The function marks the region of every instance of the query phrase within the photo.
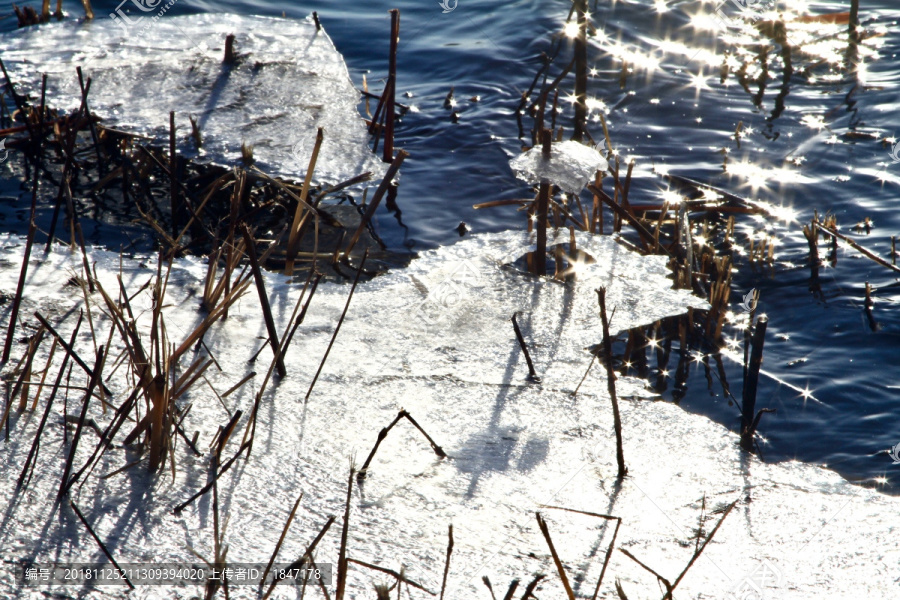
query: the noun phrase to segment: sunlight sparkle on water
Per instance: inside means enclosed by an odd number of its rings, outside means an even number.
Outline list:
[[[826,127],[823,116],[819,115],[804,115],[801,120],[801,123],[806,126],[817,130],[818,131]]]
[[[680,204],[682,200],[682,196],[676,192],[670,189],[661,190],[660,195],[664,201],[669,203],[671,205]]]
[[[669,10],[666,4],[666,0],[654,0],[654,9],[659,13],[663,13]]]
[[[707,77],[702,74],[702,72],[698,72],[698,73],[690,76],[691,85],[695,90],[697,96],[703,90],[708,90],[711,88],[706,84]]]
[[[580,28],[577,22],[573,21],[569,21],[564,25],[563,32],[564,35],[569,38],[573,38],[578,37]]]
[[[714,190],[710,188],[701,188],[700,190],[703,196],[703,200],[709,202],[716,202],[720,197],[718,193]]]

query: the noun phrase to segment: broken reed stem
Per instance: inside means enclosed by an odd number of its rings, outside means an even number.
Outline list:
[[[30,476],[26,476],[33,461],[36,463],[40,444],[40,438],[46,423],[52,405],[57,393],[71,353],[64,345],[66,351],[53,388],[47,401],[47,405],[43,414],[30,450],[21,474],[17,481],[17,489],[27,484],[26,477],[30,480]],[[74,344],[84,316],[82,311],[73,331],[70,342],[69,347]]]
[[[311,560],[312,554],[321,539],[322,539],[336,519],[335,515],[330,515],[323,527],[298,560],[294,561],[287,570],[297,569],[303,566],[308,558]],[[263,596],[263,600],[267,600],[273,591],[275,586],[279,580],[274,578],[266,592]],[[264,582],[264,578],[260,583],[261,587]]]
[[[293,276],[294,263],[299,246],[299,236],[301,229],[301,225],[306,219],[309,213],[304,213],[303,207],[307,205],[307,200],[312,177],[317,161],[318,156],[323,140],[323,127],[318,128],[314,146],[305,175],[301,191],[300,199],[295,212],[289,235],[286,253],[285,275]]]
[[[177,506],[173,509],[173,513],[177,515],[181,512],[194,501],[209,491],[223,474],[224,474],[249,446],[250,442],[245,442],[238,451],[216,474],[212,481],[207,484],[203,488],[188,499],[188,500]]]
[[[361,221],[349,243],[347,249],[342,253],[348,258],[353,248],[358,241],[364,229],[372,219],[381,200],[391,184],[404,160],[409,156],[409,153],[401,149],[398,152],[373,196]]]
[[[754,434],[753,425],[758,381],[763,355],[763,350],[767,321],[766,316],[762,316],[757,319],[751,339],[751,346],[750,357],[743,389],[741,420],[741,448],[746,451],[752,451]]]
[[[659,582],[663,583],[666,589],[666,593],[664,598],[671,598],[671,594],[672,586],[671,582],[634,556],[631,552],[624,548],[619,548],[620,551],[644,569],[656,577]],[[621,588],[617,578],[616,584],[617,590]],[[619,593],[620,597],[624,597],[624,593]]]
[[[42,326],[30,339],[24,357],[24,364],[20,363],[21,367],[21,373],[9,395],[9,401],[7,404],[7,408],[0,420],[0,425],[5,423],[8,430],[8,415],[14,399],[21,393],[21,397],[19,405],[19,411],[24,410],[27,404],[27,397],[29,392],[33,361],[38,348],[43,340],[45,330]]]
[[[390,9],[391,21],[391,31],[389,65],[389,74],[388,78],[390,90],[385,106],[385,131],[382,162],[389,163],[393,162],[394,138],[395,104],[397,50],[399,35],[400,14],[399,9]]]
[[[536,250],[534,256],[534,274],[541,276],[546,274],[547,215],[550,198],[551,182],[543,177],[540,182],[535,213],[537,218],[536,223]],[[541,131],[542,155],[544,161],[549,161],[551,156],[552,132],[546,128]]]
[[[606,553],[600,575],[593,595],[591,600],[596,600],[600,588],[607,568],[612,554],[617,536],[622,520],[621,518],[616,517],[616,526],[609,546]]]
[[[577,17],[578,33],[574,41],[575,77],[575,97],[573,139],[582,143],[586,127],[587,115],[586,99],[587,95],[587,0],[575,0],[575,7]]]
[[[900,272],[900,267],[887,261],[868,250],[850,238],[838,232],[834,229],[817,221],[816,227],[836,238],[839,238],[864,255],[880,265],[892,270],[896,272]]]
[[[646,249],[654,247],[654,236],[629,212],[611,198],[604,191],[594,184],[588,184],[588,188],[592,193],[604,203],[608,205],[616,214],[631,224],[639,235]],[[667,255],[671,257],[671,253],[664,245],[659,248]]]
[[[66,494],[70,486],[69,477],[86,417],[90,399],[99,379],[99,374],[102,368],[103,352],[103,347],[101,346],[96,355],[95,368],[82,403],[82,409],[66,462],[59,490],[57,496],[57,501],[60,501]]]
[[[258,293],[261,308],[268,333],[271,347],[274,352],[277,371],[280,377],[286,377],[286,370],[281,353],[281,347],[269,304],[264,281],[255,247],[255,242],[246,224],[241,224],[241,231],[246,243],[246,249],[250,262]]]
[[[175,112],[170,110],[169,117],[169,151],[170,165],[169,169],[170,181],[170,197],[172,225],[172,234],[173,238],[178,236],[177,216],[178,214],[178,188],[176,176],[177,160],[176,154],[175,119]]]
[[[548,505],[542,505],[543,508],[559,510],[610,520],[616,521],[616,526],[604,560],[604,563],[592,600],[596,600],[602,581],[613,550],[618,531],[622,521],[620,517],[585,511],[558,506]]]
[[[601,287],[596,290],[600,307],[603,337],[603,346],[604,360],[606,364],[608,392],[612,402],[617,449],[616,454],[618,469],[618,478],[622,479],[627,474],[628,470],[625,464],[623,450],[622,427],[615,387],[615,373],[613,368],[612,343],[610,336],[605,301],[606,292],[605,288]]]
[[[301,492],[290,513],[277,543],[269,561],[264,571],[260,581],[264,582],[275,560],[288,531],[295,516],[295,514],[303,497],[303,493]]]
[[[29,219],[29,227],[26,242],[25,250],[16,291],[10,312],[8,328],[0,365],[5,365],[9,359],[11,348],[14,338],[16,323],[24,289],[28,266],[37,228],[36,222],[37,194],[39,177],[35,174],[32,190],[32,200]]]
[[[346,581],[348,565],[346,554],[351,500],[354,475],[354,468],[351,464],[348,480],[348,485],[343,523],[342,528],[338,562],[337,583],[335,595],[335,600],[343,600],[346,586]]]
[[[377,437],[375,444],[362,467],[357,474],[357,478],[361,481],[366,477],[368,468],[376,453],[381,443],[386,437],[390,430],[403,418],[409,420],[427,439],[436,455],[441,459],[446,458],[446,454],[441,447],[437,445],[434,441],[406,410],[400,410],[397,415],[391,423],[380,431]]]
[[[81,358],[74,350],[71,345],[67,343],[45,318],[39,312],[35,312],[34,315],[43,326],[58,340],[60,344],[81,368],[85,371],[86,375],[90,378],[94,378],[94,372]],[[112,392],[99,379],[98,373],[98,381],[100,386],[108,396],[113,396]]]
[[[672,600],[672,594],[675,589],[691,567],[703,552],[705,548],[714,537],[721,525],[739,500],[735,500],[725,509],[721,517],[713,529],[699,548],[695,552],[685,568],[672,584],[666,595],[664,596],[664,600]]]
[[[535,512],[539,527],[543,535],[550,550],[553,559],[569,600],[575,600],[575,596],[567,577],[565,571],[554,546],[546,523],[539,512]]]
[[[347,312],[355,290],[356,288],[368,255],[368,250],[366,250],[362,258],[344,308],[325,353],[303,401],[307,402],[327,359],[334,342],[339,332]]]
[[[514,313],[511,318],[515,334],[521,349],[525,357],[529,372],[529,379],[534,382],[538,383],[542,380],[537,374],[535,369],[526,344],[517,321],[517,313]]]
[[[72,500],[70,500],[69,504],[104,554],[114,566],[115,566],[130,589],[134,590],[135,588],[110,552],[90,525],[84,516]]]
[[[421,590],[434,596],[434,594],[422,585],[405,577],[402,572],[398,572],[388,568],[383,567],[348,557],[347,562],[357,564],[366,568],[390,575],[396,579],[398,583],[403,583]]]
[[[446,555],[445,565],[443,573],[442,583],[439,600],[443,600],[444,598],[446,587],[450,564],[450,561],[453,550],[454,543],[453,532],[453,527],[451,523],[449,526],[448,536],[449,540]]]

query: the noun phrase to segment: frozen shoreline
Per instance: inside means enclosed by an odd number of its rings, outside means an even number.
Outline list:
[[[593,288],[603,281],[617,310],[613,326],[671,315],[703,301],[666,288],[664,259],[619,252],[614,262],[604,252],[618,251],[612,239],[579,237],[579,246],[599,260],[573,286],[533,281],[500,266],[529,243],[526,234],[482,235],[424,255],[409,267],[360,285],[309,404],[302,401],[346,300],[349,286],[322,284],[286,357],[288,376],[271,384],[263,400],[252,457],[240,461],[219,482],[220,511],[229,516],[225,537],[229,562],[267,562],[298,493],[305,495],[277,560],[294,560],[333,513],[338,520],[319,545],[316,561],[336,563],[350,455],[360,465],[381,429],[404,407],[450,455],[441,461],[409,424],[399,424],[385,439],[351,505],[348,556],[399,571],[433,591],[439,591],[450,523],[454,525],[455,546],[448,581],[448,598],[488,596],[480,579],[487,574],[500,596],[514,577],[525,586],[537,572],[546,573],[539,597],[563,597],[564,593],[533,513],[542,512],[578,597],[591,597],[613,531],[603,520],[541,507],[552,505],[622,517],[617,543],[672,582],[690,560],[703,496],[707,511],[740,500],[675,592],[680,597],[725,598],[762,564],[777,568],[781,582],[765,589],[766,597],[795,598],[892,597],[899,554],[891,536],[899,499],[851,485],[831,471],[795,462],[767,466],[739,452],[738,435],[673,405],[644,399],[620,401],[629,476],[617,487],[612,417],[601,369],[594,368],[575,399],[571,395],[590,359],[584,348],[598,339]],[[99,479],[135,458],[116,443],[73,498],[119,562],[196,562],[190,548],[212,559],[212,503],[209,493],[176,516],[171,511],[205,484],[209,457],[191,457],[178,439],[175,483],[167,469],[152,477],[144,464],[108,479]],[[13,490],[41,412],[18,414],[14,409],[9,439],[0,452],[0,493],[16,501],[2,508],[0,548],[8,560],[95,561],[103,557],[70,510],[49,515],[64,460],[60,414],[54,409],[30,487],[16,497]],[[245,414],[222,459],[236,453],[254,394],[272,355],[264,349],[255,366],[246,363],[267,335],[253,289],[205,337],[223,372],[207,370],[208,382],[221,393],[253,369],[261,375],[226,400],[229,407]],[[54,325],[69,308],[83,304],[79,289],[63,285],[81,269],[80,255],[57,251],[32,257],[22,316],[39,309]],[[197,308],[205,265],[191,257],[173,265],[164,313],[171,340],[179,344],[201,317]],[[616,578],[631,598],[662,596],[654,579],[617,549],[612,556],[599,597],[613,597]],[[204,450],[228,415],[207,386],[197,386],[186,399],[194,405],[185,422],[186,432],[200,431],[198,447]],[[186,598],[203,593],[201,588],[142,587],[127,595],[122,587],[90,591],[72,587],[52,590],[68,597]],[[266,274],[266,285],[279,331],[283,328],[301,286],[277,275]],[[0,291],[14,291],[23,243],[7,235],[0,251]],[[520,321],[544,383],[532,385],[507,318],[515,310],[524,310]],[[132,294],[155,273],[155,259],[123,260],[123,284]],[[348,579],[348,597],[374,597],[373,584],[388,579],[353,566]],[[103,288],[116,290],[119,255],[91,249]],[[40,588],[18,589],[8,562],[0,575],[0,596],[28,597]],[[108,383],[119,402],[129,391],[123,365]],[[646,396],[638,379],[619,378],[619,395]],[[96,311],[98,297],[91,298],[98,339],[106,340],[110,322]],[[131,302],[139,321],[146,324],[149,298],[144,292]],[[97,438],[87,431],[75,464],[81,465]],[[76,347],[87,357],[94,351],[90,335],[80,336]],[[89,414],[102,427],[108,420],[94,402]],[[256,588],[232,588],[233,597],[255,597]],[[76,413],[80,395],[74,391],[68,400],[69,414]],[[707,533],[720,517],[713,512],[704,526]],[[74,315],[59,330],[66,336]]]

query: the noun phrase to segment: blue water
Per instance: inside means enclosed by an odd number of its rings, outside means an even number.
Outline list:
[[[900,168],[881,139],[900,133],[900,27],[900,11],[888,0],[867,0],[860,14],[866,28],[885,27],[876,56],[864,57],[863,82],[827,78],[828,66],[801,71],[816,61],[796,54],[794,74],[784,86],[775,50],[767,87],[757,100],[758,84],[743,90],[732,74],[723,86],[717,69],[698,60],[697,51],[723,49],[713,33],[692,28],[689,15],[713,9],[711,3],[666,1],[663,13],[652,0],[592,2],[592,23],[611,40],[619,40],[628,50],[656,58],[658,66],[636,65],[620,88],[621,61],[593,48],[589,93],[607,104],[610,137],[622,155],[638,161],[630,195],[632,203],[660,203],[665,182],[650,172],[653,166],[713,184],[734,193],[794,208],[796,221],[760,223],[748,216],[738,216],[737,244],[747,246],[747,233],[768,228],[778,237],[774,267],[753,267],[745,258],[736,261],[731,304],[755,287],[761,294],[759,309],[770,317],[764,368],[771,376],[761,378],[757,404],[778,409],[761,423],[763,458],[768,461],[798,460],[827,465],[853,481],[900,493],[900,465],[893,465],[886,451],[900,441],[900,426],[894,404],[900,386],[898,292],[896,274],[850,250],[840,250],[836,266],[821,269],[821,294],[811,292],[807,243],[800,230],[815,212],[836,214],[841,231],[883,257],[890,257],[890,235],[900,235],[900,214],[894,209],[900,190]],[[520,139],[514,112],[522,93],[528,88],[554,33],[560,32],[570,5],[566,2],[460,0],[452,12],[444,14],[436,0],[354,3],[280,3],[178,0],[171,14],[213,11],[303,18],[314,9],[347,62],[353,81],[360,86],[363,73],[377,92],[387,71],[389,7],[402,10],[397,83],[401,101],[415,106],[397,127],[397,146],[407,150],[397,202],[400,213],[379,212],[379,230],[392,249],[420,250],[454,242],[461,220],[475,232],[524,227],[524,214],[508,207],[474,211],[473,203],[529,197],[529,189],[513,177],[506,162],[530,139]],[[673,397],[669,384],[663,396],[736,430],[738,409],[728,403],[714,374],[709,382],[700,362],[693,362],[686,390]],[[729,147],[729,160],[774,169],[787,165],[806,179],[799,183],[772,172],[761,188],[722,173],[722,147]],[[864,283],[871,283],[878,331],[873,332],[864,315]],[[845,11],[849,2],[808,3],[813,14]],[[726,374],[732,388],[739,397],[740,367],[726,360]],[[752,132],[742,138],[740,150],[730,137],[739,121]],[[458,123],[443,103],[453,86]],[[853,225],[868,217],[874,223],[870,233],[853,231]],[[94,1],[99,19],[119,3]],[[571,112],[566,102],[558,122],[570,130]],[[603,137],[600,124],[592,121],[591,132],[598,141]],[[68,2],[69,13],[80,14],[80,5]],[[15,23],[7,18],[0,25],[10,31]],[[563,65],[572,49],[563,46]],[[562,87],[571,91],[571,78]]]

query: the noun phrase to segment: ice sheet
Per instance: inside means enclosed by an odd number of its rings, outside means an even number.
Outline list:
[[[240,162],[242,142],[253,146],[254,157],[262,168],[276,175],[300,179],[306,171],[318,127],[325,127],[324,140],[314,173],[316,182],[337,183],[369,170],[380,178],[385,168],[369,150],[366,127],[357,110],[360,95],[349,78],[347,68],[324,29],[318,31],[310,18],[304,21],[222,14],[202,14],[176,17],[131,19],[135,24],[125,28],[123,19],[98,18],[91,22],[64,21],[0,34],[0,51],[12,79],[35,97],[39,96],[41,73],[48,73],[48,103],[64,110],[79,109],[81,96],[75,66],[82,65],[85,77],[92,78],[88,105],[111,126],[154,136],[158,142],[168,144],[169,111],[175,111],[180,151],[189,156],[196,151],[191,135],[190,114],[198,120],[204,144],[198,159],[228,166]],[[225,37],[234,33],[238,62],[234,66],[223,65]]]
[[[446,598],[485,598],[482,576],[489,576],[499,596],[516,577],[524,587],[538,571],[548,576],[537,592],[542,599],[565,596],[533,512],[542,511],[578,598],[592,596],[612,532],[604,520],[546,508],[545,504],[619,516],[624,520],[616,542],[673,582],[692,556],[691,536],[706,498],[707,532],[718,518],[714,508],[739,499],[739,503],[675,592],[679,598],[736,598],[765,574],[766,597],[805,599],[894,596],[899,555],[893,536],[900,500],[851,485],[829,470],[797,463],[767,465],[740,453],[736,434],[671,404],[643,399],[642,381],[618,378],[629,477],[617,485],[611,410],[603,370],[594,367],[576,398],[572,393],[591,361],[585,346],[599,341],[594,287],[606,284],[617,330],[705,304],[684,292],[672,290],[660,257],[639,257],[606,238],[578,237],[578,246],[597,260],[569,284],[533,279],[504,266],[531,246],[527,234],[480,235],[424,255],[410,266],[360,285],[308,405],[302,402],[346,301],[348,285],[322,284],[287,355],[287,377],[272,384],[262,402],[253,453],[220,479],[219,494],[229,561],[267,562],[297,495],[305,494],[278,560],[296,559],[332,513],[338,521],[318,546],[317,561],[336,563],[350,456],[360,466],[383,428],[405,407],[450,456],[440,461],[409,423],[402,422],[385,438],[362,486],[355,487],[351,500],[348,556],[398,571],[438,592],[451,522],[455,540]],[[143,464],[107,479],[99,479],[137,458],[116,445],[73,497],[119,562],[184,562],[212,556],[212,501],[208,494],[177,516],[170,511],[206,483],[209,457],[193,458],[178,440],[176,479],[167,472],[150,477]],[[30,488],[17,496],[12,491],[41,413],[13,413],[9,441],[0,443],[0,554],[7,560],[102,561],[100,552],[69,510],[55,517],[50,508],[63,466],[61,416],[52,415]],[[208,383],[222,394],[252,369],[261,375],[225,400],[229,409],[245,411],[223,456],[236,453],[260,378],[272,357],[266,349],[254,365],[247,362],[267,334],[253,290],[205,338],[221,368],[207,371]],[[33,253],[22,318],[39,308],[54,324],[83,300],[66,279],[80,270],[79,255]],[[195,327],[205,265],[192,257],[173,264],[164,313],[169,338],[177,344]],[[183,400],[194,404],[183,425],[204,450],[229,415],[203,382]],[[614,582],[619,579],[630,598],[662,597],[655,578],[615,550],[598,597],[615,597]],[[203,593],[197,588],[90,589],[55,587],[53,593],[66,598],[188,598]],[[299,293],[299,284],[280,275],[264,275],[277,327],[281,332]],[[14,291],[23,249],[21,239],[0,237],[0,292]],[[132,294],[157,272],[154,257],[123,258],[120,274]],[[509,320],[512,311],[521,311],[520,320],[543,383],[531,384]],[[389,578],[352,565],[347,598],[372,598],[372,585]],[[116,290],[119,256],[95,249],[90,257],[106,290]],[[0,569],[0,597],[30,597],[38,588],[20,589],[7,562]],[[121,366],[114,377],[112,360],[104,373],[117,401],[130,392]],[[151,305],[146,292],[131,300],[145,341]],[[94,325],[104,342],[111,323],[94,308]],[[96,439],[88,430],[75,463],[81,465]],[[91,338],[85,332],[75,344],[83,357],[93,354]],[[256,598],[254,588],[231,587],[231,598]],[[102,425],[110,419],[95,405],[88,414]],[[66,336],[76,318],[71,313],[59,329]],[[79,394],[71,392],[68,412],[77,412]],[[297,598],[295,590],[282,590],[279,597]],[[71,384],[84,385],[76,368]],[[413,588],[412,598],[429,597]]]
[[[597,169],[601,171],[608,169],[608,163],[598,151],[592,147],[570,140],[552,144],[551,155],[549,160],[543,158],[542,149],[536,146],[510,161],[510,167],[518,178],[532,184],[538,183],[545,178],[569,193],[577,194],[592,180]]]

